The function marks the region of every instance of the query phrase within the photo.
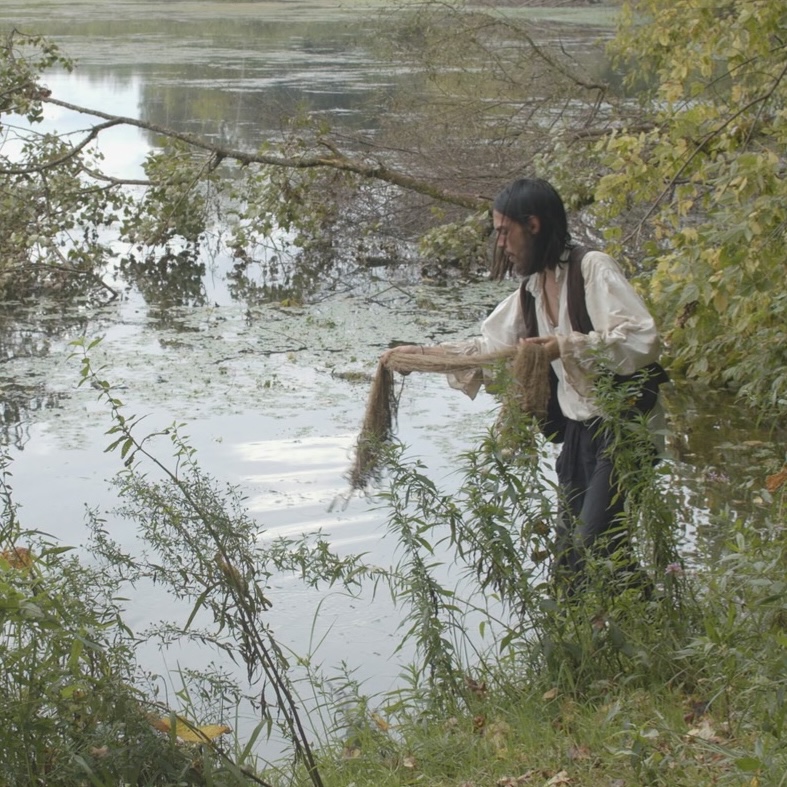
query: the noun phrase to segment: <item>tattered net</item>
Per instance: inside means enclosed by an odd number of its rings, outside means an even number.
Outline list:
[[[383,446],[392,437],[397,405],[393,373],[427,372],[444,373],[493,368],[505,364],[509,365],[512,389],[506,398],[507,405],[517,407],[523,412],[543,419],[546,415],[550,392],[548,373],[549,361],[543,346],[533,343],[524,343],[509,349],[488,354],[458,355],[447,352],[439,354],[424,354],[392,351],[385,363],[379,362],[370,391],[364,419],[356,445],[354,462],[349,473],[349,479],[353,489],[362,489],[376,476]]]

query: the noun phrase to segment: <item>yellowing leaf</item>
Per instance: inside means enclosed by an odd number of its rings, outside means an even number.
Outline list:
[[[721,314],[725,314],[727,310],[729,304],[729,300],[726,293],[721,291],[717,291],[714,296],[713,301],[715,309]]]
[[[189,743],[207,743],[232,730],[229,726],[217,724],[200,726],[191,725],[181,717],[177,717],[174,724],[174,733],[179,740]],[[172,717],[165,717],[157,718],[150,718],[151,725],[156,729],[167,734],[171,734],[173,730],[173,722]]]
[[[381,731],[386,732],[390,729],[390,725],[380,714],[376,713],[372,713],[371,717],[374,722]]]
[[[496,787],[519,787],[533,782],[535,778],[541,775],[539,771],[533,770],[526,771],[526,773],[516,777],[507,776],[503,777],[496,782]]]
[[[15,546],[0,553],[0,561],[4,561],[11,568],[22,570],[28,570],[32,567],[33,561],[33,556],[30,550],[24,547],[19,547]]]
[[[187,742],[203,742],[213,740],[231,731],[231,728],[225,725],[214,724],[201,726],[195,729],[186,728],[185,725],[182,730],[178,728],[177,733],[178,737]]]

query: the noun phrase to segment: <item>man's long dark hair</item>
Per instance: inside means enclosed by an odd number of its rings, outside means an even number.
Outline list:
[[[532,262],[531,273],[537,273],[557,265],[563,252],[570,243],[570,236],[565,208],[562,199],[552,185],[545,180],[527,178],[516,180],[500,192],[494,201],[493,209],[512,220],[525,226],[530,216],[539,217],[540,229],[534,239],[534,258]]]

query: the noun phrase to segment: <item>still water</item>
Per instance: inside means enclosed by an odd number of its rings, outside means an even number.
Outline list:
[[[153,304],[132,287],[119,300],[103,307],[42,305],[32,311],[2,309],[2,436],[13,458],[13,487],[23,525],[50,533],[65,544],[82,545],[86,507],[104,512],[113,537],[123,545],[134,544],[133,525],[111,513],[115,502],[108,480],[118,469],[118,458],[104,453],[110,421],[90,388],[78,387],[79,362],[70,357],[70,340],[104,337],[92,357],[133,414],[146,414],[149,432],[182,421],[205,471],[242,489],[265,537],[324,530],[338,551],[366,553],[368,563],[390,565],[394,546],[385,539],[385,511],[371,500],[355,497],[345,506],[331,505],[347,492],[346,471],[365,404],[368,382],[355,376],[373,372],[378,354],[393,340],[426,343],[472,335],[481,319],[512,285],[483,282],[448,288],[419,283],[407,269],[374,269],[361,280],[338,280],[318,298],[299,306],[249,304],[236,299],[226,283],[228,261],[219,256],[207,263],[200,300],[188,306]],[[304,104],[351,129],[374,129],[379,96],[414,76],[382,70],[364,47],[364,16],[356,10],[326,4],[179,2],[3,2],[0,25],[51,34],[79,64],[74,74],[52,73],[46,81],[56,98],[221,139],[236,147],[256,147]],[[279,641],[298,654],[311,653],[328,671],[345,661],[367,693],[376,694],[395,686],[407,653],[395,656],[397,614],[386,597],[357,599],[311,592],[289,576],[271,583],[271,624]],[[427,470],[450,489],[457,456],[472,447],[494,417],[495,401],[483,395],[473,402],[433,377],[410,376],[401,399],[398,435]],[[717,468],[721,484],[730,464],[755,462],[740,436],[753,437],[749,421],[737,426],[716,410],[708,416],[684,393],[674,397],[673,423],[680,422],[674,464],[695,509],[700,526],[708,500],[691,490],[700,473]],[[138,129],[120,127],[101,139],[108,173],[135,178],[154,140]],[[202,667],[212,656],[190,646],[161,651],[140,647],[142,663],[161,674],[166,691],[178,690],[177,667]],[[139,588],[129,601],[126,622],[138,632],[161,617],[162,606],[179,611],[150,588]],[[87,117],[50,107],[45,127],[75,134],[89,125]],[[253,727],[253,720],[241,718],[236,723]]]
[[[132,413],[146,414],[149,432],[181,421],[205,471],[241,488],[265,538],[323,530],[340,553],[365,553],[370,564],[390,565],[394,546],[385,539],[385,514],[375,502],[355,496],[345,505],[331,505],[348,493],[346,477],[369,383],[353,376],[373,373],[378,355],[392,340],[429,342],[475,329],[478,319],[499,299],[500,285],[482,285],[464,292],[413,285],[412,270],[377,270],[358,283],[337,281],[332,293],[304,306],[254,305],[235,300],[226,283],[227,259],[209,260],[198,303],[187,306],[153,304],[133,287],[107,306],[41,304],[33,311],[2,309],[3,432],[13,460],[13,490],[24,526],[45,531],[63,543],[78,546],[85,542],[85,507],[102,512],[112,537],[128,548],[136,543],[133,524],[116,516],[110,479],[120,466],[117,456],[104,453],[110,421],[92,389],[78,386],[79,362],[70,357],[70,340],[104,338],[91,356]],[[380,75],[378,65],[354,42],[358,24],[343,12],[305,13],[298,4],[111,4],[39,3],[5,4],[0,13],[23,29],[50,32],[79,63],[74,74],[52,73],[44,80],[54,95],[73,103],[212,136],[223,135],[235,146],[256,146],[304,102],[352,127],[373,127],[375,96],[401,75]],[[375,694],[395,686],[408,653],[395,657],[397,614],[386,595],[359,599],[306,589],[294,577],[282,576],[272,581],[270,623],[281,645],[324,665],[328,676],[344,661],[365,692]],[[429,470],[450,478],[453,459],[491,419],[492,399],[471,401],[451,391],[437,379],[410,379],[401,402],[399,435]],[[175,703],[179,669],[202,668],[217,656],[191,645],[160,650],[154,643],[138,648],[142,665],[161,675],[160,688]],[[108,173],[135,178],[154,139],[138,129],[120,127],[101,139]],[[189,614],[150,586],[130,589],[126,621],[138,633],[161,618],[162,610],[183,621]],[[49,107],[44,128],[79,135],[91,118]],[[255,726],[254,719],[241,708],[239,719],[225,719],[242,732]]]

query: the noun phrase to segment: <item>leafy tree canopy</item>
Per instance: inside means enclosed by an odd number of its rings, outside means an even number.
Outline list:
[[[619,64],[626,64],[629,84],[648,85],[641,97],[643,109],[654,125],[648,131],[623,129],[597,146],[607,170],[596,191],[601,215],[611,222],[622,216],[629,220],[628,231],[620,224],[615,234],[620,242],[637,242],[652,273],[650,291],[667,333],[675,363],[689,375],[714,384],[730,383],[755,402],[783,409],[787,401],[787,302],[785,241],[787,237],[787,79],[787,6],[778,0],[636,0],[623,6],[619,33],[611,48]]]

